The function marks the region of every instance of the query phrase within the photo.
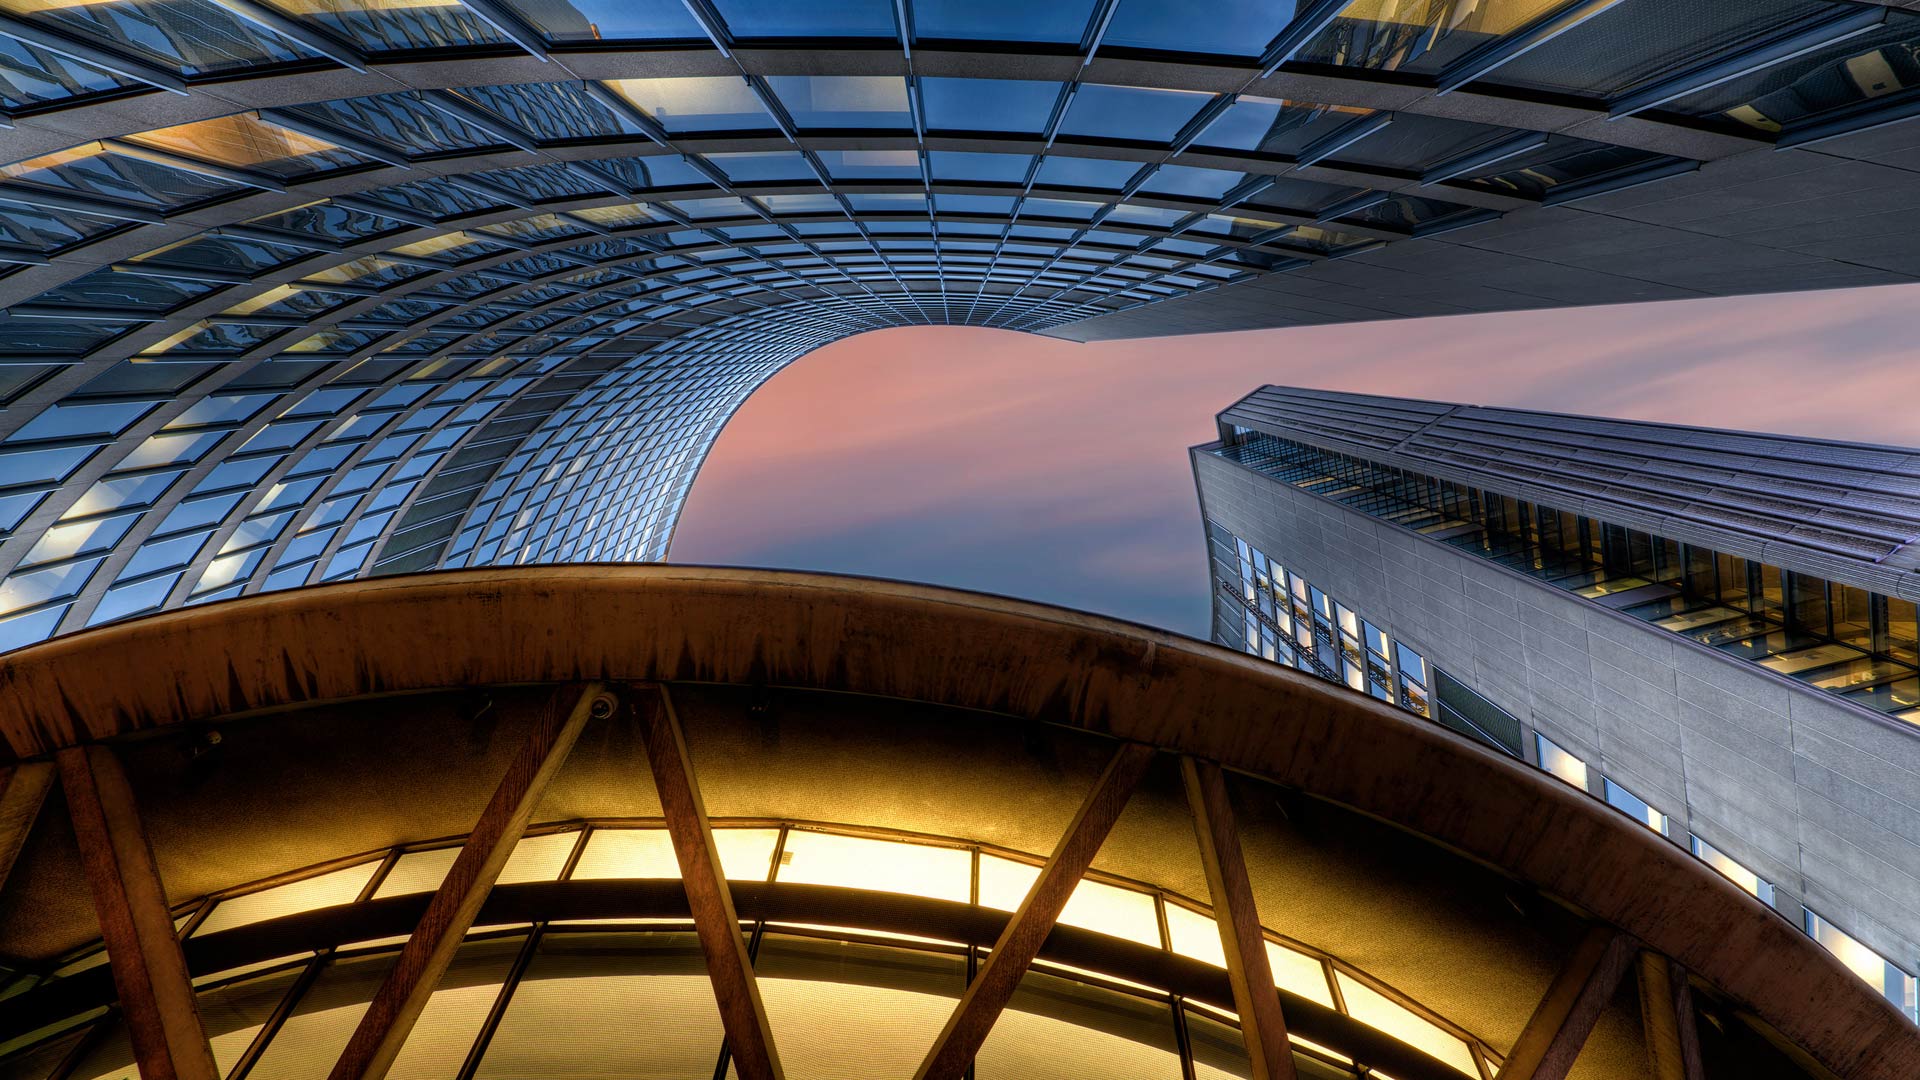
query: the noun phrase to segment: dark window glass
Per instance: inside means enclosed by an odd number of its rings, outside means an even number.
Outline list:
[[[891,4],[886,0],[715,0],[715,5],[726,21],[728,30],[737,38],[776,38],[892,36],[896,33]]]
[[[1796,573],[1788,573],[1786,577],[1789,590],[1788,615],[1792,625],[1808,632],[1825,635],[1830,632],[1831,626],[1826,581]]]
[[[1264,52],[1268,43],[1284,29],[1295,11],[1291,0],[1217,0],[1198,7],[1189,0],[1122,0],[1102,39],[1102,45],[1255,58]]]
[[[191,75],[250,68],[298,60],[311,55],[308,51],[249,23],[215,5],[190,5],[159,0],[113,0],[95,4],[38,4],[9,7],[31,21],[88,41],[123,50],[164,68]]]
[[[1092,189],[1114,191],[1120,191],[1143,166],[1139,162],[1105,159],[1083,158],[1060,155],[1048,155],[1042,162],[1036,177],[1036,184],[1042,186]]]
[[[922,40],[951,39],[1070,44],[1077,44],[1085,32],[1095,7],[1095,0],[1048,0],[1044,4],[1025,0],[913,0],[915,38]]]
[[[1167,142],[1211,100],[1212,95],[1197,92],[1087,84],[1078,89],[1060,130],[1062,134],[1141,142]]]
[[[706,40],[706,33],[679,0],[505,0],[506,4],[553,43],[566,44],[607,41]]]
[[[929,77],[921,80],[919,85],[926,126],[931,130],[1023,132],[1037,134],[1043,132],[1060,95],[1062,84],[1044,81]]]
[[[102,70],[9,38],[0,38],[0,107],[11,111],[47,103],[108,92],[139,85]]]
[[[343,37],[371,53],[402,52],[443,47],[506,44],[506,39],[490,24],[459,4],[399,6],[376,0],[279,0],[278,5],[296,17]]]
[[[802,128],[879,128],[900,129],[913,127],[906,84],[899,76],[801,76],[769,76],[766,81],[796,124]]]
[[[937,179],[1017,183],[1024,179],[1032,161],[1032,156],[973,152],[933,151],[928,154],[933,175]]]
[[[1663,107],[1690,116],[1709,117],[1736,130],[1766,137],[1833,113],[1912,94],[1920,84],[1920,15],[1893,11],[1883,26],[1680,99]]]

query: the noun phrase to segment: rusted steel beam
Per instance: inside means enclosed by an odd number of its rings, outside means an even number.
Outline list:
[[[550,697],[399,956],[330,1073],[330,1080],[379,1080],[386,1074],[450,964],[547,788],[591,717],[611,715],[614,700],[602,684],[567,685]]]
[[[1601,1013],[1605,1010],[1641,945],[1630,936],[1610,926],[1596,925],[1581,941],[1542,998],[1497,1075],[1497,1080],[1565,1080]]]
[[[915,1080],[961,1080],[998,1017],[1008,1003],[1156,752],[1142,743],[1122,744],[1086,797],[1017,912],[1001,934],[977,977],[972,981],[915,1075]]]
[[[1200,849],[1253,1080],[1294,1080],[1296,1073],[1281,1004],[1275,985],[1223,771],[1214,763],[1183,756],[1181,769]]]
[[[62,749],[55,760],[107,950],[115,986],[142,1080],[218,1080],[220,1074],[207,1039],[161,880],[125,774],[110,748],[99,745]]]
[[[676,712],[666,685],[658,685],[650,702],[634,701],[642,720],[647,755],[720,1012],[728,1048],[739,1080],[783,1080],[783,1073],[748,953]]]
[[[54,782],[55,768],[51,762],[28,762],[0,770],[0,889],[4,887],[10,871],[37,819],[46,797]]]
[[[1703,1070],[1689,986],[1685,969],[1658,953],[1642,950],[1636,967],[1645,1041],[1648,1053],[1650,1080],[1703,1080]]]

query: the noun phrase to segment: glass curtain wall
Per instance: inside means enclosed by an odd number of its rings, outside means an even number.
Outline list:
[[[1920,724],[1920,626],[1913,603],[1493,492],[1339,454],[1240,428],[1231,441],[1211,451],[1223,458],[1541,580],[1674,633],[1880,712]]]

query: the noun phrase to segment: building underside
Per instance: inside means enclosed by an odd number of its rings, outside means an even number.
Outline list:
[[[177,1075],[233,1078],[737,1076],[1067,1078],[1397,1077],[1401,1080],[1910,1077],[1920,1066],[1920,1038],[1899,1012],[1773,911],[1624,816],[1527,767],[1389,706],[1240,654],[1078,613],[949,590],[792,573],[607,566],[481,570],[351,583],[154,616],[18,651],[0,662],[0,898],[0,1076],[21,1080]]]
[[[0,18],[0,393],[0,650],[139,613],[300,584],[440,566],[661,558],[694,473],[727,417],[763,379],[819,344],[868,329],[931,323],[1000,327],[1079,340],[1906,282],[1915,275],[1913,151],[1920,15],[1899,5],[1789,0],[1534,0],[1185,4],[1164,0],[1076,0],[1040,5],[974,0],[638,0],[570,5],[552,0],[14,0]]]

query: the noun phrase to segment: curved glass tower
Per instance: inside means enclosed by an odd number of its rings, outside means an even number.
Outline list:
[[[661,558],[697,467],[730,413],[772,372],[828,340],[881,327],[957,323],[1088,339],[1912,281],[1914,174],[1906,166],[1920,15],[1877,4],[1790,0],[1244,0],[1204,4],[1140,0],[0,0],[0,360],[0,650],[141,612],[319,581],[440,566]]]

